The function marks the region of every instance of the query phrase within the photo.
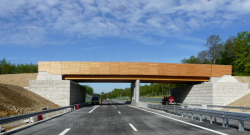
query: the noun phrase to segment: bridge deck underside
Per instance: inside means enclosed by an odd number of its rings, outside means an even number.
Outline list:
[[[136,80],[140,80],[141,83],[192,83],[205,82],[209,81],[210,78],[208,77],[192,77],[174,76],[151,76],[133,75],[63,75],[63,79],[66,80],[71,80],[77,82],[133,82]]]

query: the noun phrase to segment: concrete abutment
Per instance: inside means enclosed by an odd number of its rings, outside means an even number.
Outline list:
[[[176,88],[172,89],[172,91],[171,95],[175,97],[176,102],[181,103],[197,104],[212,105],[219,105],[224,106],[229,104],[249,93],[250,91],[248,87],[248,83],[241,83],[237,81],[234,77],[229,75],[226,75],[220,78],[211,78],[210,82],[206,82],[201,84],[191,85],[185,86],[180,88]]]
[[[59,105],[60,106],[66,106],[79,103],[85,103],[86,91],[85,87],[82,86],[76,83],[69,80],[60,80],[60,75],[55,75],[53,76],[47,73],[48,72],[43,72],[38,74],[37,80],[30,80],[30,85],[27,89],[37,94],[54,103]]]

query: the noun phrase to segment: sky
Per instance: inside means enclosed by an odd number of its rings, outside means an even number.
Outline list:
[[[31,63],[36,64],[40,61],[76,61],[121,62],[148,62],[171,63],[181,63],[182,58],[188,58],[192,55],[197,56],[199,51],[207,49],[204,45],[208,37],[215,34],[220,36],[224,42],[231,36],[237,36],[237,33],[243,31],[250,31],[250,0],[0,0],[0,59],[4,58],[13,63]],[[93,87],[96,93],[107,92],[115,88],[121,88],[130,87],[130,84],[87,84]]]

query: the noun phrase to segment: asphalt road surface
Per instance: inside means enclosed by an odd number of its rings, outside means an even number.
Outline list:
[[[13,132],[7,134],[22,135],[164,135],[168,134],[175,135],[191,135],[210,134],[214,135],[239,134],[249,134],[249,131],[238,131],[237,128],[224,128],[218,125],[214,124],[210,124],[205,122],[201,122],[166,113],[166,112],[151,109],[134,107],[134,106],[119,104],[112,101],[104,101],[104,105],[97,105],[89,107],[85,107],[79,110],[72,112],[66,114],[59,117],[54,118]]]

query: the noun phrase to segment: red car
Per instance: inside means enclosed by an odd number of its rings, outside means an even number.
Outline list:
[[[167,99],[167,103],[170,105],[176,105],[177,104],[174,99],[174,96],[169,96]]]

